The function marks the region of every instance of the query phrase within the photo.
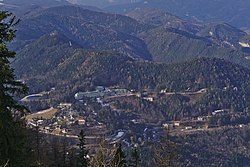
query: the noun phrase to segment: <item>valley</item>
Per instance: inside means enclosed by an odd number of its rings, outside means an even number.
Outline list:
[[[190,137],[194,135],[214,133],[219,133],[227,129],[231,131],[238,129],[249,129],[249,113],[247,110],[240,112],[231,108],[218,108],[212,112],[200,111],[203,114],[184,114],[189,110],[177,108],[181,106],[166,106],[160,102],[162,98],[171,99],[177,96],[181,97],[186,101],[190,100],[190,107],[196,103],[211,90],[203,89],[194,92],[190,91],[180,92],[166,92],[165,89],[158,91],[147,90],[149,91],[138,92],[133,90],[117,89],[122,90],[122,94],[112,94],[112,88],[106,88],[98,85],[97,91],[82,93],[83,97],[78,93],[72,97],[72,103],[61,103],[57,106],[48,110],[37,112],[27,116],[29,128],[38,128],[40,133],[56,136],[62,138],[68,138],[73,145],[77,143],[78,135],[81,129],[85,129],[87,143],[86,147],[91,150],[99,149],[98,143],[104,140],[111,145],[118,142],[129,148],[135,144],[141,147],[145,147],[147,143],[156,142],[160,142],[162,137],[168,135],[172,138],[177,138],[180,145],[186,139],[179,142],[179,138]],[[243,144],[245,150],[248,146]],[[104,90],[108,94],[102,94]],[[194,105],[191,110],[195,110]],[[179,114],[175,113],[180,110]],[[44,112],[47,114],[43,116]],[[219,153],[224,154],[223,151]],[[243,154],[247,156],[248,154]]]
[[[77,166],[80,149],[87,150],[84,158],[90,160],[93,167],[100,167],[99,161],[111,162],[116,150],[122,149],[129,160],[131,151],[139,149],[140,166],[224,166],[247,166],[250,161],[250,109],[250,36],[248,32],[250,24],[244,16],[250,16],[246,7],[250,4],[244,0],[230,10],[230,4],[234,4],[234,0],[226,2],[222,0],[207,2],[194,0],[172,1],[168,0],[128,1],[96,1],[80,0],[66,1],[32,0],[32,4],[27,0],[21,2],[17,0],[10,0],[0,3],[1,10],[9,10],[22,20],[14,26],[15,30],[14,40],[3,45],[15,52],[3,62],[9,62],[8,66],[19,83],[27,85],[29,89],[27,94],[13,95],[20,106],[24,106],[28,109],[26,113],[20,117],[26,128],[31,152],[35,155],[37,166]],[[8,85],[2,84],[10,91]],[[12,115],[19,115],[12,111]],[[227,6],[222,8],[222,4]]]

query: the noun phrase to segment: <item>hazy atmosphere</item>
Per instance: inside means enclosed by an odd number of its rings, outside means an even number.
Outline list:
[[[0,0],[0,167],[147,167],[198,167],[246,167],[250,166],[250,9],[250,0]]]

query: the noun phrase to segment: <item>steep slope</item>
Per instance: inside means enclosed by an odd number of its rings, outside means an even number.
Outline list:
[[[214,42],[221,43],[225,43],[223,44],[228,45],[234,47],[239,47],[239,42],[241,38],[246,37],[247,37],[247,33],[236,28],[228,24],[224,23],[209,23],[211,24],[206,24],[196,35],[200,36],[207,37],[211,38]]]
[[[194,60],[190,62],[175,64],[171,65],[163,64],[152,63],[138,62],[128,59],[124,62],[124,57],[122,58],[118,56],[99,56],[95,57],[91,57],[86,63],[89,63],[87,70],[85,65],[85,74],[94,76],[93,83],[98,84],[108,85],[118,84],[127,87],[139,89],[150,88],[154,88],[160,85],[164,85],[170,89],[178,91],[180,90],[193,89],[199,89],[205,87],[212,87],[223,88],[228,85],[241,87],[242,83],[246,83],[249,79],[249,70],[232,64],[219,59],[207,59],[205,58]],[[109,63],[111,62],[118,62],[116,63]]]
[[[125,32],[131,34],[133,34],[139,31],[146,30],[145,26],[130,18],[122,15],[99,12],[90,10],[86,10],[84,7],[78,6],[66,5],[68,6],[63,6],[51,8],[42,11],[35,14],[33,15],[37,17],[42,15],[47,16],[58,16],[65,17],[78,18],[79,20],[83,20],[86,22],[93,22],[94,24],[98,24],[107,27],[107,26],[112,28],[115,30]]]
[[[203,94],[194,104],[185,102],[186,97],[180,99],[180,104],[170,98],[169,104],[163,105],[155,104],[157,108],[150,108],[149,112],[155,119],[161,116],[154,114],[162,108],[163,117],[173,119],[173,114],[179,117],[182,115],[191,116],[207,115],[210,112],[222,108],[230,108],[237,112],[244,111],[250,104],[250,96],[249,91],[250,85],[250,70],[234,64],[225,61],[221,59],[212,58],[202,58],[193,60],[188,62],[169,65],[164,63],[140,62],[134,60],[126,56],[113,53],[90,53],[78,52],[66,61],[56,68],[53,74],[46,79],[52,81],[50,85],[56,86],[61,93],[59,93],[61,97],[67,96],[72,97],[76,92],[90,90],[100,85],[107,86],[117,86],[123,88],[139,90],[160,90],[165,89],[171,92],[178,92],[199,91],[207,87],[207,92]],[[170,110],[173,105],[177,108]],[[163,104],[167,103],[163,98]],[[166,115],[166,111],[171,113]],[[144,109],[142,114],[145,115]],[[139,108],[136,112],[140,111]]]
[[[135,19],[125,16],[88,10],[78,6],[61,6],[38,11],[25,16],[23,21],[18,26],[17,40],[12,44],[12,48],[19,52],[27,45],[35,41],[44,35],[56,31],[63,35],[83,48],[87,50],[99,51],[106,50],[119,52],[135,58],[171,63],[174,62],[181,62],[198,57],[219,57],[249,67],[248,50],[240,45],[241,39],[248,39],[247,34],[227,24],[220,23],[212,24],[204,24],[189,22],[168,13],[159,10],[151,9],[138,9],[127,15]]]
[[[66,59],[71,56],[71,54],[76,50],[74,49],[80,48],[80,45],[79,45],[73,41],[72,41],[62,34],[61,34],[57,32],[54,32],[50,33],[43,36],[29,45],[28,45],[17,54],[17,57],[13,63],[13,66],[19,70],[16,70],[16,75],[22,78],[28,78],[32,76],[35,76],[44,75],[48,73],[55,68],[65,59]]]
[[[249,36],[245,32],[238,29],[226,23],[211,23],[205,24],[198,22],[193,22],[184,20],[166,12],[158,9],[141,8],[130,11],[127,15],[145,24],[149,24],[157,27],[144,32],[139,35],[146,43],[150,52],[153,56],[153,60],[157,61],[170,62],[176,62],[188,60],[197,57],[220,57],[249,67],[248,55],[247,48],[243,46],[249,40]]]
[[[225,43],[223,36],[217,36],[213,39],[212,37],[201,36],[195,35],[186,31],[179,30],[174,28],[167,28],[159,27],[154,29],[141,33],[140,37],[145,41],[151,54],[153,55],[153,60],[162,62],[168,62],[168,63],[184,61],[192,59],[196,57],[216,57],[223,58],[226,60],[240,64],[245,66],[249,68],[250,66],[250,62],[245,58],[249,55],[244,53],[232,46],[229,42]],[[226,34],[231,37],[227,32]],[[236,43],[237,40],[233,41]]]
[[[52,98],[58,101],[71,100],[75,93],[81,91],[93,90],[97,86],[102,85],[108,87],[117,86],[122,88],[133,89],[140,91],[147,90],[153,90],[158,91],[165,89],[169,92],[183,92],[185,97],[185,92],[194,92],[202,90],[206,87],[206,91],[202,93],[198,100],[186,102],[187,97],[178,98],[176,103],[176,98],[159,99],[153,103],[148,104],[146,108],[147,114],[151,114],[155,120],[164,118],[172,120],[174,115],[180,118],[192,115],[193,116],[206,115],[213,110],[224,108],[239,112],[244,111],[249,106],[250,96],[249,92],[250,86],[250,70],[239,65],[233,64],[221,59],[213,58],[201,58],[181,63],[173,64],[139,61],[125,55],[115,52],[101,52],[85,51],[76,47],[74,43],[70,46],[68,39],[65,37],[57,35],[50,40],[46,36],[33,46],[38,46],[43,42],[47,42],[50,48],[46,54],[39,54],[43,52],[42,48],[37,48],[31,58],[24,57],[17,61],[16,68],[17,72],[21,73],[21,79],[25,80],[33,93],[49,90],[53,87],[57,90],[53,92]],[[71,53],[64,52],[64,48]],[[54,49],[59,47],[62,51]],[[145,116],[144,109],[141,114]],[[32,49],[28,46],[27,50]],[[139,108],[136,112],[141,111]],[[153,115],[160,112],[161,114]]]
[[[146,24],[151,24],[157,27],[161,26],[175,28],[179,30],[186,31],[190,33],[201,37],[205,37],[210,39],[214,42],[220,44],[218,45],[222,45],[234,48],[239,46],[239,42],[241,38],[249,38],[246,32],[232,26],[227,23],[221,22],[213,22],[204,24],[204,23],[199,22],[195,22],[184,20],[162,10],[157,9],[141,8],[140,9],[136,9],[128,13],[127,16],[128,16]]]
[[[64,35],[69,39],[77,43],[83,48],[87,49],[98,50],[113,50],[121,52],[133,57],[137,58],[141,58],[150,60],[151,56],[147,50],[146,46],[143,41],[133,35],[143,30],[147,29],[147,27],[128,17],[119,15],[99,12],[87,10],[80,7],[74,6],[63,6],[59,7],[51,8],[34,13],[30,16],[26,18],[20,23],[18,27],[17,38],[16,42],[11,46],[17,50],[22,49],[25,45],[29,44],[35,40],[39,39],[43,35],[56,31]]]
[[[155,89],[156,87],[163,86],[173,91],[198,90],[204,88],[215,88],[234,87],[236,86],[240,89],[245,84],[249,82],[250,76],[250,70],[240,66],[232,64],[220,59],[203,58],[194,60],[189,62],[175,64],[169,65],[165,63],[153,63],[141,61],[137,61],[129,57],[113,52],[95,52],[77,51],[71,56],[65,59],[45,74],[40,76],[40,78],[46,79],[45,84],[49,82],[61,87],[67,85],[73,87],[80,87],[85,84],[84,89],[90,88],[91,85],[118,86],[134,89]],[[39,75],[36,75],[32,77],[39,77]]]

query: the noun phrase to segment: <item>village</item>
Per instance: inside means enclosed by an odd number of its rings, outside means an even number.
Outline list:
[[[103,138],[111,144],[123,141],[122,142],[129,147],[132,143],[143,144],[148,141],[157,141],[168,132],[171,134],[182,134],[200,131],[210,130],[221,126],[213,121],[223,116],[224,117],[228,115],[232,116],[231,110],[223,109],[215,110],[210,115],[171,121],[162,121],[155,124],[142,122],[132,115],[126,114],[113,106],[111,101],[124,97],[136,97],[152,103],[157,96],[154,92],[138,92],[121,88],[107,88],[103,86],[97,86],[94,91],[80,92],[75,93],[74,98],[77,103],[88,108],[88,104],[85,99],[90,99],[101,106],[103,108],[108,108],[113,111],[118,111],[122,113],[120,117],[117,117],[117,121],[121,123],[121,125],[110,129],[109,125],[101,121],[98,116],[98,111],[92,110],[88,112],[84,110],[80,111],[74,108],[75,103],[61,103],[57,106],[31,114],[26,117],[28,127],[37,130],[41,133],[46,134],[77,139],[79,133],[82,129],[86,129],[87,134],[86,138],[91,140],[91,144],[97,143],[99,138]],[[41,94],[30,95],[24,98],[23,100],[37,101],[44,94],[40,93]],[[206,92],[206,88],[196,92],[186,92],[185,94],[191,95],[200,94]],[[160,93],[167,96],[174,94],[163,89]],[[241,127],[248,123],[244,122],[237,125]]]

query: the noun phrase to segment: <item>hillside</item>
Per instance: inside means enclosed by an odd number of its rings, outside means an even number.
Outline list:
[[[125,16],[88,10],[77,6],[60,6],[37,11],[26,15],[18,27],[17,40],[11,45],[17,52],[17,60],[15,60],[14,65],[17,69],[17,76],[21,78],[33,78],[45,79],[48,85],[62,85],[66,83],[70,85],[75,85],[70,82],[86,81],[87,88],[98,83],[109,86],[116,85],[137,89],[156,88],[160,82],[164,85],[173,90],[185,90],[189,88],[189,85],[180,85],[174,76],[181,76],[180,81],[185,77],[188,81],[183,82],[190,84],[192,89],[203,88],[206,84],[199,86],[192,84],[193,80],[185,76],[194,76],[190,74],[181,75],[185,69],[180,69],[172,74],[168,64],[189,61],[202,57],[208,57],[209,63],[213,57],[222,58],[228,61],[242,65],[249,68],[248,54],[242,52],[240,47],[232,47],[232,43],[236,44],[241,40],[248,42],[249,36],[245,33],[227,24],[204,24],[189,22],[168,13],[157,10],[148,9],[146,10],[136,10],[127,15],[134,18]],[[157,63],[147,63],[134,60],[133,58],[144,60],[153,60],[157,62],[166,62],[167,64],[161,65]],[[39,66],[39,62],[45,62],[45,66]],[[74,90],[81,84],[76,83]],[[22,64],[29,64],[23,68]],[[172,85],[177,86],[172,89]],[[222,86],[226,86],[225,82]],[[162,78],[165,78],[164,83]],[[87,63],[90,61],[94,63]]]
[[[59,6],[33,12],[25,15],[17,28],[17,39],[12,43],[11,47],[23,56],[23,53],[32,54],[22,50],[24,47],[31,51],[36,47],[34,43],[42,37],[56,31],[60,34],[62,34],[70,41],[77,44],[82,49],[96,51],[114,51],[136,58],[147,60],[153,60],[159,62],[182,62],[199,57],[216,57],[225,59],[238,64],[250,67],[248,58],[250,53],[247,48],[241,47],[240,42],[248,42],[249,36],[244,32],[227,24],[221,23],[215,23],[203,24],[186,21],[163,11],[154,9],[137,9],[127,15],[131,17],[89,10],[83,7],[75,6]],[[38,46],[46,50],[46,45],[41,45]]]
[[[124,64],[124,56],[122,59],[118,56],[98,56],[92,58],[85,63],[89,63],[89,68],[84,67],[85,71],[83,75],[94,76],[92,81],[95,85],[99,84],[109,86],[116,85],[127,87],[133,89],[145,89],[149,88],[153,89],[160,86],[164,86],[171,90],[175,91],[179,91],[189,89],[197,90],[201,89],[205,87],[211,87],[222,88],[228,85],[237,85],[239,86],[248,81],[249,71],[245,69],[226,62],[222,60],[218,59],[208,59],[204,58],[185,63],[175,64],[171,65],[154,63],[149,63],[132,61],[129,59],[127,59]],[[109,66],[110,62],[117,62],[110,65]],[[237,72],[237,76],[235,75]],[[87,62],[94,62],[90,63]]]
[[[153,56],[153,60],[163,62],[168,62],[168,63],[184,61],[192,59],[198,57],[214,57],[223,58],[229,61],[238,63],[247,67],[250,67],[250,62],[246,58],[248,55],[230,46],[224,46],[224,41],[222,42],[219,41],[219,38],[214,39],[195,35],[186,31],[179,30],[174,28],[167,28],[160,27],[141,33],[141,37],[147,45],[150,52]]]
[[[232,25],[241,28],[250,27],[250,20],[249,22],[250,11],[248,10],[250,7],[250,1],[246,0],[240,0],[242,1],[234,0],[218,0],[214,1],[196,0],[150,0],[146,1],[139,2],[135,4],[117,5],[108,7],[107,10],[114,12],[122,13],[131,11],[137,8],[154,8],[161,9],[178,16],[184,18],[191,20],[196,20],[206,22],[215,22],[220,21],[227,22]]]
[[[175,117],[182,118],[193,116],[207,115],[212,111],[219,109],[232,109],[233,111],[242,112],[249,106],[250,74],[250,70],[241,66],[233,64],[217,58],[201,58],[182,63],[173,64],[138,61],[130,57],[113,52],[102,52],[84,51],[78,48],[72,55],[63,55],[61,59],[53,61],[52,55],[48,55],[44,64],[44,68],[40,69],[39,62],[35,63],[32,70],[25,67],[17,65],[16,70],[24,73],[22,79],[25,79],[33,93],[51,89],[53,86],[56,90],[52,96],[54,100],[59,101],[71,100],[76,92],[91,90],[100,85],[107,87],[117,87],[131,89],[138,91],[151,90],[158,92],[162,90],[166,90],[170,93],[169,97],[162,97],[160,96],[155,99],[154,103],[138,102],[144,104],[144,108],[132,107],[135,113],[139,112],[145,120],[157,121],[165,119],[171,120]],[[207,91],[202,93],[197,93],[197,97],[188,96],[188,92],[198,92],[206,87]],[[183,94],[178,95],[178,92],[183,92]],[[154,117],[148,118],[149,115]],[[64,47],[68,45],[66,42]]]
[[[189,60],[196,57],[218,57],[223,58],[230,61],[238,63],[250,68],[248,59],[245,59],[249,56],[246,48],[243,47],[242,43],[249,43],[249,36],[245,32],[238,29],[226,23],[219,22],[206,24],[199,22],[186,21],[162,10],[156,9],[151,9],[147,8],[139,9],[141,8],[130,11],[127,15],[145,24],[149,24],[155,27],[140,33],[139,37],[144,40],[147,45],[150,52],[153,57],[153,60],[163,62],[179,62]]]
[[[104,50],[112,50],[120,52],[136,58],[141,58],[150,60],[151,56],[147,50],[145,43],[137,37],[132,35],[147,29],[147,27],[130,18],[125,16],[105,13],[87,10],[80,7],[72,6],[63,6],[59,7],[51,8],[36,12],[33,13],[24,19],[18,26],[17,40],[11,45],[17,51],[27,45],[37,40],[44,35],[49,34],[52,32],[56,31],[65,36],[70,40],[73,41],[83,48],[88,49],[97,50],[95,51]]]
[[[46,8],[52,7],[65,5],[69,5],[71,3],[69,3],[65,0],[59,0],[61,1],[55,0],[3,0],[2,4],[0,5],[0,9],[2,10],[6,10],[14,13],[20,17],[23,16],[23,15],[35,10],[40,10]]]
[[[126,14],[128,16],[141,22],[145,24],[150,24],[154,26],[155,27],[161,26],[168,27],[176,28],[180,30],[187,31],[191,33],[195,34],[200,31],[203,27],[204,26],[200,23],[197,23],[189,21],[184,20],[170,13],[164,11],[164,10],[148,8],[138,8]]]
[[[246,32],[243,31],[225,22],[213,22],[205,23],[194,21],[190,21],[182,19],[174,15],[164,11],[165,10],[146,8],[140,8],[132,11],[126,14],[128,16],[135,19],[136,20],[145,24],[150,24],[154,26],[155,27],[163,26],[164,27],[169,27],[188,32],[194,35],[195,35],[208,38],[219,44],[224,45],[228,45],[228,47],[237,47],[239,46],[239,42],[241,38],[249,38]]]
[[[239,47],[239,43],[241,40],[241,38],[249,38],[245,32],[238,29],[226,23],[207,23],[197,34],[198,36],[207,37],[211,38],[214,42],[219,43],[224,43],[225,47],[227,45],[229,45],[229,47]]]
[[[30,75],[29,79],[34,78],[44,79],[44,85],[54,85],[62,88],[66,85],[77,90],[77,86],[79,88],[89,89],[93,86],[103,85],[106,86],[118,86],[136,90],[151,89],[156,89],[160,87],[164,87],[172,91],[199,90],[205,88],[219,88],[221,89],[228,86],[237,87],[242,87],[249,82],[249,70],[240,66],[232,64],[220,59],[202,58],[188,62],[170,65],[163,63],[157,63],[137,61],[129,57],[112,52],[94,52],[78,51],[69,57],[57,62],[47,73],[41,73],[37,75]],[[17,64],[17,71],[21,70],[20,66]],[[35,85],[40,87],[43,85]]]
[[[250,35],[243,31],[250,28],[232,25],[221,21],[231,18],[232,10],[244,13],[245,8],[241,7],[243,0],[229,8],[228,4],[235,4],[235,0],[228,0],[227,9],[228,17],[223,19],[224,9],[219,9],[225,0],[208,1],[202,0],[63,0],[13,0],[0,1],[0,6],[18,14],[21,19],[20,23],[10,26],[15,17],[0,22],[1,45],[0,50],[4,57],[0,62],[2,69],[0,76],[3,97],[6,95],[8,104],[2,108],[7,114],[8,119],[2,135],[9,131],[9,121],[19,126],[20,118],[20,135],[7,135],[6,141],[19,140],[20,136],[27,139],[27,144],[20,140],[24,145],[17,148],[24,157],[14,156],[12,148],[6,148],[3,159],[0,154],[0,162],[6,166],[18,166],[22,161],[31,166],[118,166],[147,166],[151,167],[174,166],[248,166],[250,159],[250,154],[248,150],[250,135],[250,50]],[[109,13],[96,7],[86,6],[91,4],[105,7],[111,5],[110,10],[119,11],[127,15]],[[216,10],[220,10],[221,18],[215,18]],[[20,84],[28,85],[18,91]],[[0,98],[2,104],[7,103],[5,98]],[[205,15],[197,13],[204,8]],[[167,12],[169,8],[178,16]],[[14,134],[19,128],[12,127]],[[190,10],[195,13],[184,13]],[[28,111],[22,113],[21,109]],[[5,12],[0,16],[5,17]],[[182,13],[186,19],[182,19]]]
[[[29,45],[28,45],[17,54],[17,59],[13,62],[13,66],[17,67],[16,75],[23,78],[40,75],[43,75],[54,69],[61,62],[65,59],[71,56],[71,55],[75,50],[76,48],[80,48],[80,45],[79,45],[73,41],[72,41],[62,34],[61,34],[57,32],[51,32],[51,33],[43,36]],[[22,65],[25,64],[25,66]],[[41,64],[42,61],[42,66]]]

